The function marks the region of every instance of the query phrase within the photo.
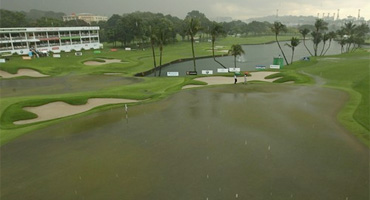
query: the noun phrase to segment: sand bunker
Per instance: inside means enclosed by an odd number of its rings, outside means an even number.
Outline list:
[[[23,76],[36,77],[46,77],[50,75],[48,75],[42,74],[37,71],[30,69],[19,69],[17,73],[15,74],[11,74],[7,72],[0,70],[0,76],[4,78],[11,78]]]
[[[193,79],[195,80],[205,82],[209,85],[228,84],[232,84],[234,83],[234,79],[233,77],[213,76],[211,77],[204,77]],[[252,72],[250,73],[252,76],[247,77],[247,81],[263,81],[272,82],[275,80],[280,79],[278,78],[270,79],[266,79],[264,78],[268,76],[279,72]],[[206,86],[207,85],[187,85],[182,88],[183,89]],[[244,77],[242,76],[238,77],[237,76],[238,82],[239,83],[244,82]]]
[[[91,61],[87,61],[83,63],[86,65],[95,66],[108,64],[113,63],[127,63],[125,62],[121,62],[121,60],[119,59],[101,59],[105,61],[103,62]]]
[[[103,98],[90,98],[86,104],[82,105],[71,105],[60,101],[51,103],[36,107],[25,107],[24,110],[35,113],[38,117],[34,119],[17,121],[13,124],[26,124],[43,121],[64,117],[81,113],[89,110],[96,107],[109,104],[128,103],[139,102],[136,100],[125,99]]]

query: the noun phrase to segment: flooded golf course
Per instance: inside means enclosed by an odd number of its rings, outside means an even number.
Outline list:
[[[27,134],[1,147],[1,200],[38,199],[136,199],[145,200],[162,199],[206,200],[221,199],[251,199],[256,200],[303,199],[328,200],[332,199],[369,200],[369,149],[338,123],[335,115],[348,99],[348,95],[340,91],[314,86],[298,86],[269,84],[241,84],[184,90],[158,102],[129,107],[127,119],[123,107],[109,110],[53,125]]]

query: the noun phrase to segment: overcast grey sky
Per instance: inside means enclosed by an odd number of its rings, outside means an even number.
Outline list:
[[[370,21],[370,0],[0,0],[0,6],[2,9],[17,10],[22,10],[27,11],[31,9],[37,9],[47,11],[54,11],[63,12],[67,14],[76,13],[91,13],[109,16],[113,14],[119,14],[128,13],[136,11],[143,11],[160,12],[164,14],[169,14],[184,18],[189,11],[198,10],[203,13],[209,18],[222,17],[230,17],[243,20],[249,18],[258,17],[276,14],[277,8],[279,11],[279,15],[302,15],[307,16],[309,15],[316,16],[319,12],[321,17],[323,13],[333,15],[333,13],[337,13],[337,9],[340,9],[340,18],[344,18],[350,15],[357,17],[358,13],[358,9],[361,9],[361,16]]]

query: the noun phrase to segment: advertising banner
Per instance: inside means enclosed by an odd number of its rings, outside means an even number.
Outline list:
[[[179,72],[167,72],[167,76],[173,77],[174,76],[179,76]]]
[[[270,69],[280,69],[280,65],[270,65]]]
[[[217,71],[219,73],[228,73],[229,72],[228,69],[222,68],[218,68]]]
[[[206,75],[213,74],[213,70],[202,70],[202,74]]]

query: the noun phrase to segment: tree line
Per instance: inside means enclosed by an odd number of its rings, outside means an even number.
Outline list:
[[[285,61],[288,65],[293,62],[295,48],[302,42],[310,56],[322,56],[326,54],[331,45],[332,41],[337,41],[341,46],[342,53],[354,51],[359,48],[364,44],[370,30],[368,25],[364,23],[360,24],[355,24],[352,22],[347,22],[339,29],[335,31],[328,31],[328,23],[321,19],[317,19],[313,25],[304,25],[297,27],[288,27],[280,22],[271,23],[254,21],[247,23],[239,20],[237,21],[218,23],[210,20],[202,13],[195,10],[188,12],[185,18],[181,19],[175,16],[165,15],[161,13],[141,12],[135,12],[121,15],[115,14],[110,17],[107,22],[101,22],[93,24],[89,24],[81,20],[68,21],[64,22],[60,19],[45,16],[37,19],[27,19],[24,13],[0,9],[0,27],[36,27],[90,26],[92,25],[101,27],[100,34],[101,41],[111,43],[116,47],[120,44],[123,47],[145,48],[150,47],[153,55],[153,66],[157,74],[157,66],[162,66],[163,50],[166,44],[177,42],[179,40],[187,40],[191,42],[194,70],[196,71],[194,44],[196,40],[200,42],[205,41],[212,42],[212,54],[215,61],[223,67],[221,63],[216,60],[214,53],[214,46],[216,38],[228,35],[238,36],[263,35],[269,35],[273,34]],[[290,63],[278,40],[278,36],[286,33],[295,34],[301,34],[302,38],[294,37],[285,45],[292,49]],[[239,45],[234,45],[230,52],[235,56],[240,54]],[[159,61],[156,60],[155,46],[159,48]],[[313,44],[311,48],[307,47],[306,40],[312,40]],[[322,44],[321,49],[319,49],[319,44]]]
[[[364,44],[367,37],[370,31],[370,29],[368,25],[364,23],[358,25],[351,22],[346,22],[339,30],[335,31],[328,31],[328,23],[321,19],[317,19],[313,25],[307,25],[300,27],[299,31],[302,37],[303,44],[307,51],[311,56],[324,56],[330,48],[332,41],[337,41],[341,46],[341,53],[348,52],[352,52],[359,48]],[[278,39],[278,35],[282,32],[286,31],[286,26],[279,22],[275,22],[271,29],[275,34],[276,41],[283,56],[288,66],[289,62],[286,57],[286,56],[279,43]],[[292,37],[289,43],[284,44],[288,46],[292,49],[292,55],[290,63],[294,62],[293,61],[294,53],[295,48],[300,44],[300,39],[296,37]],[[313,44],[312,48],[307,47],[306,42],[307,36],[312,40]],[[319,45],[322,43],[321,49],[319,49]]]

